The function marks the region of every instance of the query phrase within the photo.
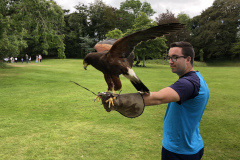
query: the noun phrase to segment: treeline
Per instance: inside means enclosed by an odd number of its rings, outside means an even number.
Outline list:
[[[87,5],[80,3],[75,7],[76,11],[72,13],[63,9],[52,0],[1,0],[0,5],[0,59],[7,57],[22,57],[26,54],[33,57],[36,55],[41,54],[46,57],[71,58],[82,58],[88,53],[93,51],[93,47],[98,41],[109,38],[117,39],[128,34],[160,24],[178,22],[186,24],[184,30],[153,40],[139,44],[135,49],[135,54],[140,58],[164,58],[169,44],[175,41],[188,41],[193,44],[196,54],[196,59],[203,61],[214,59],[240,59],[240,4],[239,0],[215,0],[212,6],[203,11],[201,15],[191,18],[185,12],[175,16],[171,11],[167,10],[160,14],[153,21],[152,16],[156,13],[148,2],[140,2],[140,0],[127,0],[121,3],[119,9],[105,4],[102,0],[95,0],[95,2]]]

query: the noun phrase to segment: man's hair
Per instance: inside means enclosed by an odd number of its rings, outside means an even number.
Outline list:
[[[177,47],[182,48],[182,54],[185,56],[190,56],[191,58],[191,63],[193,66],[193,62],[195,57],[195,53],[192,45],[188,42],[185,42],[181,41],[179,42],[175,42],[170,44],[170,48]]]

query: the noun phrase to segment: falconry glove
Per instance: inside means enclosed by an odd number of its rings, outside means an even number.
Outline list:
[[[104,107],[107,112],[110,112],[111,110],[115,110],[126,117],[130,118],[134,118],[139,116],[143,113],[145,105],[144,106],[144,101],[142,95],[139,93],[120,94],[114,94],[110,92],[101,92],[103,93],[98,93],[98,95],[101,99]]]

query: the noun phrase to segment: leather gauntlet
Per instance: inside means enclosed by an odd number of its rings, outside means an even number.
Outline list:
[[[118,94],[114,94],[110,92],[101,92],[103,93],[98,93],[98,95],[101,99],[104,107],[107,112],[114,110],[118,111],[119,113],[129,118],[134,118],[139,116],[143,113],[145,105],[144,106],[144,101],[141,94],[139,93]]]

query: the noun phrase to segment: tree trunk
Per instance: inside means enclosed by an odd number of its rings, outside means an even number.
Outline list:
[[[145,67],[145,53],[143,53],[143,67]]]

